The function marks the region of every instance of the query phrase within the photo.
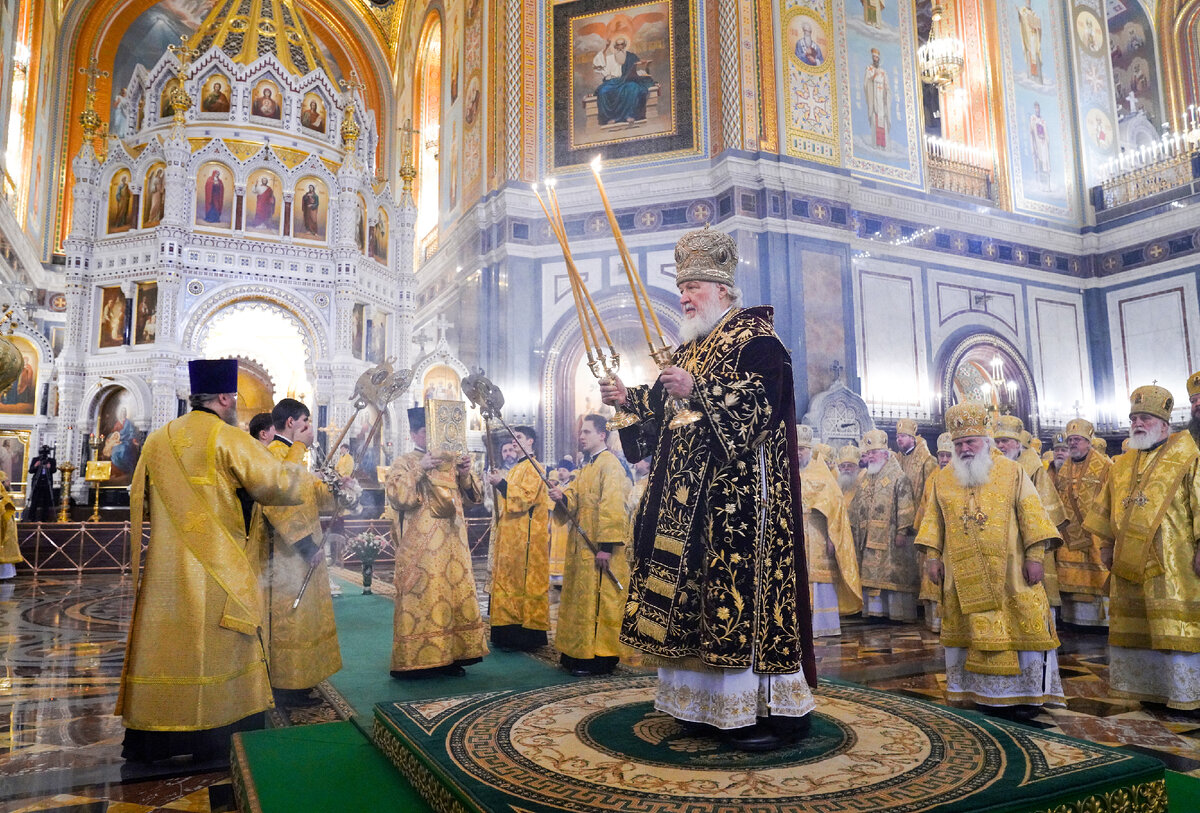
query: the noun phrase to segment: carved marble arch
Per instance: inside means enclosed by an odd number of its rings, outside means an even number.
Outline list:
[[[542,422],[545,438],[541,446],[546,459],[574,451],[581,402],[586,402],[586,393],[580,392],[581,386],[593,389],[595,406],[599,406],[598,387],[590,372],[582,372],[586,358],[577,316],[573,308],[560,317],[548,333],[545,343],[544,370],[541,396]],[[620,378],[627,384],[652,384],[657,377],[657,368],[649,358],[648,349],[636,309],[628,293],[593,296],[621,358]],[[679,328],[682,317],[675,302],[666,299],[666,293],[656,290],[650,292],[667,341],[673,345],[678,343]],[[604,406],[602,414],[611,414],[612,410]]]
[[[952,346],[948,344],[938,368],[943,410],[956,403],[968,400],[982,401],[986,405],[1020,418],[1028,430],[1036,436],[1039,430],[1038,399],[1035,383],[1028,364],[1014,345],[1005,339],[992,333],[980,332],[965,336]],[[994,378],[997,362],[1002,366],[1002,381]]]
[[[812,427],[818,439],[838,449],[848,443],[857,443],[864,433],[876,428],[867,405],[859,395],[848,388],[842,380],[838,379],[826,390],[814,396],[801,422]]]
[[[305,365],[315,382],[315,358],[328,358],[330,352],[328,329],[320,314],[304,298],[278,285],[246,284],[218,289],[195,305],[188,315],[180,335],[184,349],[195,354],[203,347],[209,327],[214,317],[227,307],[275,309],[296,323],[305,347]]]

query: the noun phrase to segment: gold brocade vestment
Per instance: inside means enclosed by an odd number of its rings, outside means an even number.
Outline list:
[[[16,513],[17,509],[10,493],[3,483],[0,483],[0,564],[16,564],[24,561],[19,549],[17,536]]]
[[[915,441],[915,446],[910,453],[896,452],[896,459],[908,480],[912,489],[914,502],[919,506],[923,501],[925,485],[929,477],[938,470],[937,460],[930,452],[924,438],[917,437]]]
[[[820,460],[814,460],[800,472],[802,502],[804,514],[804,534],[810,583],[828,583],[836,586],[839,614],[851,614],[862,610],[861,586],[851,531],[840,489],[834,476]],[[832,543],[834,555],[830,556],[826,546]]]
[[[594,554],[570,524],[555,643],[556,648],[570,658],[589,660],[596,657],[619,657],[624,653],[618,638],[629,584],[629,564],[626,543],[628,536],[627,496],[633,486],[619,460],[611,451],[603,450],[579,470],[578,476],[564,491],[565,506],[556,509],[556,513],[564,511],[575,517],[579,525],[596,546],[613,544],[609,568],[626,589],[620,590],[597,568]]]
[[[944,563],[941,639],[942,646],[968,649],[966,669],[977,674],[1020,675],[1017,652],[1055,650],[1060,643],[1053,631],[1047,597],[1041,584],[1028,585],[1022,571],[1025,560],[1043,562],[1046,542],[1058,538],[1032,482],[1017,463],[1001,456],[994,459],[988,483],[975,488],[962,487],[951,465],[937,473],[916,544]]]
[[[398,456],[387,473],[386,496],[398,515],[392,531],[395,548],[394,586],[396,590],[391,671],[405,671],[434,668],[483,657],[488,653],[475,585],[463,511],[463,501],[475,503],[482,501],[482,484],[473,473],[457,477],[453,464],[444,461],[427,473],[420,465],[425,452],[417,449]]]
[[[890,456],[876,475],[865,471],[860,475],[850,511],[856,549],[861,556],[860,576],[862,587],[916,594],[920,591],[916,552],[911,545],[896,547],[895,540],[897,534],[911,530],[915,522],[916,506],[909,481],[894,456]]]
[[[1085,458],[1077,462],[1069,457],[1058,470],[1057,483],[1068,521],[1063,547],[1057,550],[1059,585],[1061,592],[1102,596],[1107,595],[1108,571],[1100,559],[1101,540],[1084,529],[1083,524],[1094,502],[1107,480],[1113,464],[1112,460],[1091,449]]]
[[[1052,525],[1060,531],[1067,519],[1065,509],[1054,481],[1038,456],[1030,447],[1022,450],[1017,462],[1030,478],[1041,500]],[[1061,545],[1056,544],[1048,550],[1043,562],[1044,566],[1043,587],[1052,606],[1061,606],[1060,584],[1061,580],[1057,563],[1057,556],[1062,550]]]
[[[269,602],[268,647],[272,687],[282,689],[308,689],[340,670],[342,664],[329,584],[328,568],[323,558],[315,569],[300,605],[293,610],[292,605],[299,592],[309,568],[309,561],[293,546],[307,537],[318,547],[323,546],[324,538],[320,523],[320,513],[332,513],[337,504],[327,486],[311,472],[306,471],[302,488],[303,503],[295,506],[260,506],[260,515],[255,517],[267,539],[262,555],[269,573]],[[277,437],[267,448],[278,459],[302,466],[307,447],[298,441],[289,445]]]
[[[1100,537],[1103,546],[1113,548],[1109,640],[1112,646],[1200,653],[1200,581],[1192,567],[1200,533],[1200,451],[1187,431],[1176,433],[1156,449],[1126,452],[1114,459],[1109,474],[1084,523],[1084,529]]]
[[[116,711],[128,728],[151,731],[192,731],[222,727],[273,706],[265,649],[265,620],[260,551],[248,543],[246,521],[237,492],[242,488],[258,504],[299,504],[305,475],[300,467],[277,460],[258,441],[207,411],[192,411],[148,435],[131,486],[131,511],[134,539],[141,539],[142,507],[148,502],[151,525],[145,564],[138,581]]]
[[[545,485],[530,460],[523,459],[505,474],[505,493],[495,492],[497,519],[494,540],[490,605],[490,621],[492,626],[516,625],[533,630],[549,630],[549,511],[552,505]]]

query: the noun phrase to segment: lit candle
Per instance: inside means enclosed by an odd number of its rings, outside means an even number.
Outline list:
[[[580,324],[585,353],[588,359],[589,367],[594,367],[596,361],[592,346],[596,343],[593,329],[586,315],[576,279],[577,275],[564,234],[560,232],[559,224],[555,218],[551,217],[550,213],[538,190],[537,184],[532,184],[533,191],[548,221],[555,236],[559,241],[567,268],[574,302]],[[549,192],[550,184],[549,180],[547,186]]]
[[[608,346],[611,355],[615,355],[615,349],[600,316],[598,309],[593,301],[587,288],[572,260],[569,265],[574,274],[576,280],[590,310]],[[565,227],[555,189],[555,184],[551,183],[548,186],[548,197],[559,228],[560,236],[565,251],[570,251],[567,247]]]

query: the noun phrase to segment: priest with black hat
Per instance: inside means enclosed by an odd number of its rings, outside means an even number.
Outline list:
[[[140,540],[147,510],[150,522],[150,536],[144,568],[139,569],[141,545],[133,545],[134,603],[116,710],[126,728],[123,755],[130,762],[152,762],[190,754],[194,762],[227,762],[232,732],[262,727],[262,712],[273,706],[264,641],[264,601],[259,553],[248,541],[249,509],[254,501],[266,505],[293,505],[300,502],[304,471],[299,465],[278,460],[248,434],[237,428],[237,359],[190,361],[191,411],[148,435],[131,484],[131,539]]]
[[[396,515],[392,530],[395,549],[394,634],[390,673],[398,679],[465,675],[465,666],[479,662],[488,652],[474,581],[463,506],[483,501],[482,480],[472,471],[469,455],[450,457],[431,454],[427,447],[425,407],[414,407],[407,412],[414,449],[397,457],[387,473],[386,496]]]

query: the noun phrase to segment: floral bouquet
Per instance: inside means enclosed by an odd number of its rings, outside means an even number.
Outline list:
[[[366,531],[357,535],[350,540],[350,554],[357,556],[361,563],[363,579],[363,594],[371,594],[374,561],[382,553],[386,540],[383,536],[373,531]]]

